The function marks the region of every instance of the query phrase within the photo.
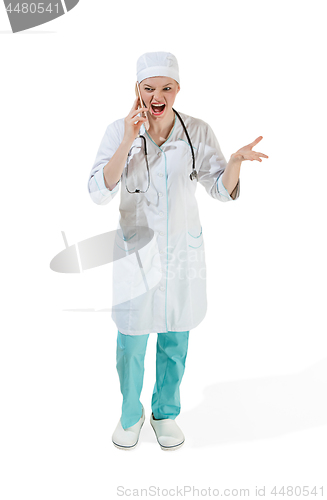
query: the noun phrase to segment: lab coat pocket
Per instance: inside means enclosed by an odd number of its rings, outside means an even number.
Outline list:
[[[200,229],[191,229],[188,233],[188,247],[192,249],[197,249],[203,247],[203,242],[202,227],[202,225]]]
[[[187,236],[187,240],[188,244],[187,248],[188,250],[188,277],[193,280],[193,284],[196,280],[197,293],[201,296],[201,294],[205,293],[203,287],[205,287],[206,269],[205,258],[204,243],[202,231],[202,226],[197,226],[197,227],[189,229]]]
[[[115,243],[118,248],[119,249],[116,248],[116,260],[120,254],[120,258],[125,256],[125,254],[127,255],[135,249],[135,240],[136,232],[130,234],[129,235],[130,231],[127,236],[124,234],[122,230],[118,230],[116,234]],[[120,253],[118,249],[122,251]]]

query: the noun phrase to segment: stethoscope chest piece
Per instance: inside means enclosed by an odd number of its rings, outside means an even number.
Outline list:
[[[190,179],[193,181],[195,178],[197,182],[198,181],[198,177],[197,172],[196,170],[193,170],[190,175]]]

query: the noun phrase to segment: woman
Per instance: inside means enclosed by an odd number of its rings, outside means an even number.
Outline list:
[[[144,359],[149,333],[157,333],[156,380],[152,397],[152,413],[150,421],[162,450],[175,450],[184,444],[184,435],[175,421],[180,412],[180,385],[184,371],[190,330],[198,326],[205,316],[207,310],[205,253],[202,231],[195,194],[197,183],[202,184],[210,196],[220,201],[238,200],[240,192],[239,174],[242,160],[262,161],[260,157],[269,157],[251,150],[263,137],[237,151],[227,164],[213,131],[205,122],[174,110],[173,105],[180,88],[179,68],[175,56],[166,52],[145,53],[137,61],[137,77],[143,103],[136,99],[127,118],[117,120],[108,126],[97,154],[88,182],[88,189],[93,201],[101,205],[109,203],[118,192],[121,184],[120,215],[114,250],[112,317],[118,327],[117,346],[117,367],[123,399],[122,414],[112,438],[115,446],[122,449],[130,449],[136,446],[144,419],[144,408],[140,401],[144,371]]]

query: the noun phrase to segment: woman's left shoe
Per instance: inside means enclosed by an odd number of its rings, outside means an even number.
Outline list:
[[[183,433],[177,424],[174,419],[165,419],[155,420],[152,412],[150,419],[150,423],[156,435],[159,444],[162,450],[174,450],[180,448],[184,444],[185,438]]]

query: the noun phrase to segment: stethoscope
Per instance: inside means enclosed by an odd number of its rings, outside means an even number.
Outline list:
[[[134,191],[130,191],[127,186],[128,166],[129,160],[132,154],[132,149],[136,146],[132,146],[128,154],[128,158],[126,164],[125,186],[127,191],[132,194],[137,193],[145,193],[148,191],[150,184],[150,176],[148,163],[147,154],[146,140],[144,136],[139,134],[138,137],[142,139],[144,143],[144,152],[146,164],[148,180],[148,184],[146,190],[144,191],[137,189]],[[177,111],[173,108],[172,108],[174,112],[177,116],[182,124],[183,128],[188,140],[188,143],[191,149],[192,157],[192,171],[190,175],[190,179],[193,180],[195,179],[198,180],[198,176],[197,172],[195,168],[195,160],[193,147],[188,133],[184,123],[181,117]]]

